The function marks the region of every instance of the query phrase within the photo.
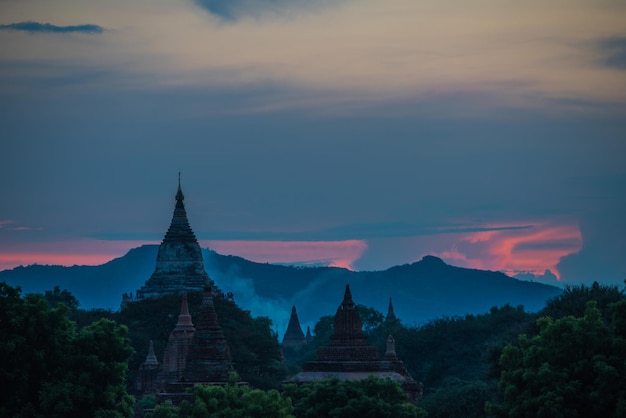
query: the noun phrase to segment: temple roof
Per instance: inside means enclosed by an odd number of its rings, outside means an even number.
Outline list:
[[[283,338],[283,346],[297,346],[301,345],[306,344],[306,340],[299,321],[296,310],[296,306],[292,306],[291,314],[288,326]]]
[[[363,362],[376,361],[380,359],[380,354],[377,349],[369,344],[367,338],[362,331],[362,324],[357,306],[353,301],[349,285],[347,285],[342,303],[338,308],[334,320],[334,326],[333,333],[330,338],[328,346],[322,347],[318,350],[316,360],[318,362],[328,362],[339,363],[356,361]],[[316,362],[313,362],[305,364],[305,370],[309,367],[320,367],[312,364]]]
[[[368,345],[367,339],[362,330],[362,322],[357,308],[352,298],[349,283],[346,287],[343,300],[341,304],[338,308],[334,320],[334,325],[333,334],[330,338],[329,346],[345,346]]]

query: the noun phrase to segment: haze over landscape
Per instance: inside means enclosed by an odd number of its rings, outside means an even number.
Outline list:
[[[288,1],[284,0],[184,1],[9,0],[0,2],[0,271],[29,264],[100,265],[144,244],[159,244],[169,222],[180,169],[190,222],[202,246],[258,262],[338,266],[360,271],[383,270],[434,255],[454,266],[500,271],[512,276],[554,284],[599,282],[621,285],[626,277],[626,163],[626,4],[622,1],[435,2],[402,0]]]

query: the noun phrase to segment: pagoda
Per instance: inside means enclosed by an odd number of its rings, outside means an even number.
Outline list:
[[[219,324],[215,309],[211,286],[207,285],[204,289],[203,298],[197,322],[196,330],[193,336],[187,356],[185,368],[182,379],[185,383],[223,384],[228,381],[229,373],[233,371],[229,347]]]
[[[184,204],[184,196],[181,187],[179,172],[178,189],[175,197],[176,203],[172,219],[168,230],[159,247],[155,269],[151,276],[136,293],[136,300],[147,298],[155,298],[174,293],[185,291],[202,291],[207,283],[212,286],[213,282],[205,272],[201,248],[190,226]]]
[[[416,403],[421,396],[422,390],[421,383],[417,383],[409,374],[402,362],[398,359],[395,350],[395,341],[391,335],[387,338],[387,349],[382,359],[377,348],[370,345],[362,330],[362,324],[358,310],[352,298],[350,287],[347,284],[343,300],[337,310],[334,320],[334,329],[328,345],[318,348],[316,360],[305,363],[301,372],[287,381],[287,383],[308,383],[326,379],[335,378],[343,380],[360,380],[372,376],[391,379],[399,383],[407,395],[408,402]]]
[[[292,306],[291,314],[287,329],[284,335],[282,343],[282,347],[298,347],[303,345],[307,343],[307,341],[301,327],[297,314],[295,306]]]

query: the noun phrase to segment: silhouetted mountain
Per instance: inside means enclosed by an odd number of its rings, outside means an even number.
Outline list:
[[[145,245],[131,250],[125,255],[98,266],[76,266],[32,265],[25,267],[21,266],[11,270],[0,271],[0,281],[5,281],[13,286],[21,286],[23,293],[42,293],[46,290],[50,290],[57,285],[72,292],[78,299],[82,309],[101,308],[117,310],[121,301],[121,293],[135,291],[150,275],[154,269],[158,245]]]
[[[232,292],[238,304],[256,315],[271,316],[281,333],[286,325],[292,305],[296,305],[302,323],[313,325],[321,316],[334,314],[339,304],[346,283],[350,283],[355,302],[386,312],[388,300],[392,296],[396,315],[407,324],[420,323],[436,317],[488,312],[491,307],[507,304],[524,306],[529,311],[536,311],[542,308],[548,298],[559,295],[562,291],[556,287],[538,283],[521,281],[497,272],[468,269],[451,266],[436,257],[426,256],[421,261],[374,272],[355,272],[340,268],[322,267],[296,267],[252,262],[239,257],[221,255],[206,248],[203,253],[207,273],[224,292]],[[99,266],[77,266],[69,267],[34,265],[0,272],[0,281],[21,286],[25,293],[43,292],[57,285],[72,292],[79,300],[83,309],[95,308],[118,309],[122,293],[135,292],[150,276],[154,269],[158,245],[146,245],[130,251],[124,256]]]

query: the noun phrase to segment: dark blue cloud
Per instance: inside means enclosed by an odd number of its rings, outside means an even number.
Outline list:
[[[224,20],[233,21],[245,16],[258,17],[275,14],[281,14],[294,9],[302,9],[313,8],[325,5],[329,5],[334,4],[327,0],[195,0],[198,5],[213,14]]]
[[[600,42],[600,48],[604,50],[607,55],[604,61],[604,64],[609,67],[622,69],[626,69],[626,37],[616,37],[612,38],[606,39]]]
[[[69,26],[58,26],[48,23],[43,23],[31,21],[25,21],[27,22],[22,22],[0,25],[0,30],[11,30],[24,31],[34,33],[80,33],[97,34],[101,33],[105,30],[100,26],[92,24],[75,25]]]

